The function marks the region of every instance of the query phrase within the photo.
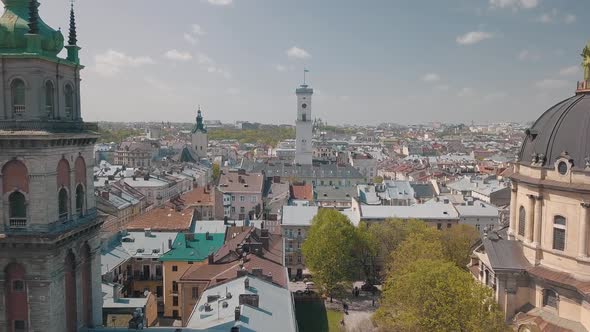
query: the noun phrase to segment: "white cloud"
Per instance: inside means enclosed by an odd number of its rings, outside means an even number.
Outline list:
[[[487,39],[493,38],[493,34],[491,33],[486,32],[482,31],[472,31],[460,36],[456,37],[456,42],[461,45],[470,45],[475,44]]]
[[[520,51],[518,55],[518,59],[522,61],[536,61],[540,60],[541,56],[538,53],[525,49],[521,51]]]
[[[428,73],[422,77],[422,80],[426,82],[436,82],[440,80],[440,76],[438,74],[434,73]]]
[[[198,52],[200,53],[197,53],[197,62],[201,65],[210,65],[214,63],[214,61],[209,57],[206,54],[202,53]]]
[[[546,79],[535,82],[535,86],[538,88],[545,89],[558,89],[563,88],[567,86],[568,82],[564,80],[554,79]]]
[[[192,24],[191,26],[192,30],[192,34],[196,35],[201,36],[205,35],[205,32],[203,28],[198,24]]]
[[[474,92],[473,88],[465,87],[460,90],[459,91],[457,94],[459,97],[468,97],[473,96]]]
[[[445,92],[449,90],[451,86],[443,84],[441,85],[437,85],[434,89],[437,91],[441,92]]]
[[[536,18],[536,21],[542,23],[547,24],[552,23],[556,21],[559,13],[557,9],[556,10],[555,8],[550,11],[551,12],[545,13]]]
[[[565,23],[570,24],[575,23],[576,21],[576,16],[572,14],[567,14],[564,19]]]
[[[286,51],[287,56],[292,59],[306,59],[311,57],[311,55],[304,49],[300,48],[296,46],[292,47]]]
[[[529,9],[537,7],[539,4],[539,0],[490,0],[490,6],[493,8],[509,8],[514,10],[521,9]]]
[[[184,40],[188,42],[193,45],[196,45],[198,43],[198,39],[192,35],[188,33],[184,33],[183,36]]]
[[[543,23],[552,23],[553,21],[553,16],[547,13],[546,13],[544,14],[543,14],[537,18],[537,21]]]
[[[116,51],[111,49],[104,53],[95,55],[95,62],[94,71],[104,76],[113,76],[117,74],[125,67],[137,67],[156,63],[153,59],[147,56],[138,56],[136,57],[130,56],[122,52]]]
[[[275,64],[277,65],[274,65],[274,67],[277,71],[281,72],[285,72],[287,69],[287,67],[283,65],[279,64]]]
[[[191,27],[190,31],[183,34],[183,39],[191,44],[195,45],[198,43],[199,39],[198,37],[206,34],[205,30],[198,24],[192,24]]]
[[[193,57],[189,52],[185,52],[179,51],[175,49],[171,49],[173,50],[170,50],[165,53],[165,57],[171,60],[180,61],[188,61],[193,59]]]
[[[233,0],[207,0],[207,2],[213,5],[226,6],[232,4]]]
[[[581,74],[581,70],[580,66],[568,66],[570,67],[565,67],[561,69],[560,68],[559,74],[562,76],[575,76]]]

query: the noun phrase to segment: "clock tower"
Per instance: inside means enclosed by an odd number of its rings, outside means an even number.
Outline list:
[[[297,103],[296,137],[296,148],[295,163],[303,165],[311,165],[312,163],[313,148],[312,144],[313,132],[313,124],[311,116],[311,106],[313,91],[313,89],[306,84],[304,79],[304,83],[296,89]]]

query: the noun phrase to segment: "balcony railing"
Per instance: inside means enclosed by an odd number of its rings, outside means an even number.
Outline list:
[[[25,221],[26,227],[11,227],[13,218],[9,220],[8,226],[5,231],[8,233],[21,234],[19,233],[34,234],[53,234],[62,233],[81,226],[92,223],[97,217],[97,213],[96,209],[88,209],[84,216],[75,218],[71,216],[63,220],[61,219],[48,224],[35,224],[27,223],[26,218]],[[15,221],[22,218],[14,218]],[[0,231],[2,226],[0,224]],[[18,223],[14,224],[18,226]]]
[[[13,105],[13,110],[15,114],[22,114],[26,112],[26,106],[24,105]]]
[[[4,120],[0,120],[0,130],[42,130],[58,132],[69,132],[92,131],[98,131],[98,123],[87,123],[80,121],[76,121],[64,119],[44,120],[26,120],[18,118],[20,119]]]
[[[10,218],[9,223],[9,227],[12,229],[26,229],[27,227],[27,218]]]

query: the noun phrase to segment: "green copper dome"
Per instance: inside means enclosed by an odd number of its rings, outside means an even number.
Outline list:
[[[2,0],[5,7],[5,12],[0,18],[0,53],[23,53],[27,52],[27,35],[30,29],[29,24],[29,10],[30,0]],[[64,38],[61,32],[53,29],[46,24],[39,17],[37,21],[38,32],[41,44],[41,52],[46,55],[55,56],[63,49],[64,43]]]

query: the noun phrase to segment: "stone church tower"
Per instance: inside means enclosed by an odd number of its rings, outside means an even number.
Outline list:
[[[191,141],[193,150],[199,158],[207,158],[208,140],[208,135],[207,130],[204,126],[202,113],[200,107],[199,108],[198,113],[196,118],[196,122],[195,126],[192,131],[191,136]]]
[[[93,146],[98,137],[96,124],[83,123],[80,110],[80,71],[83,67],[79,63],[74,12],[72,7],[66,59],[57,56],[64,47],[64,39],[61,33],[46,25],[39,16],[37,0],[2,0],[6,10],[0,18],[0,291],[0,331],[15,332],[73,332],[83,328],[102,324],[102,306],[99,229],[102,222],[97,216],[92,176],[94,161]]]

